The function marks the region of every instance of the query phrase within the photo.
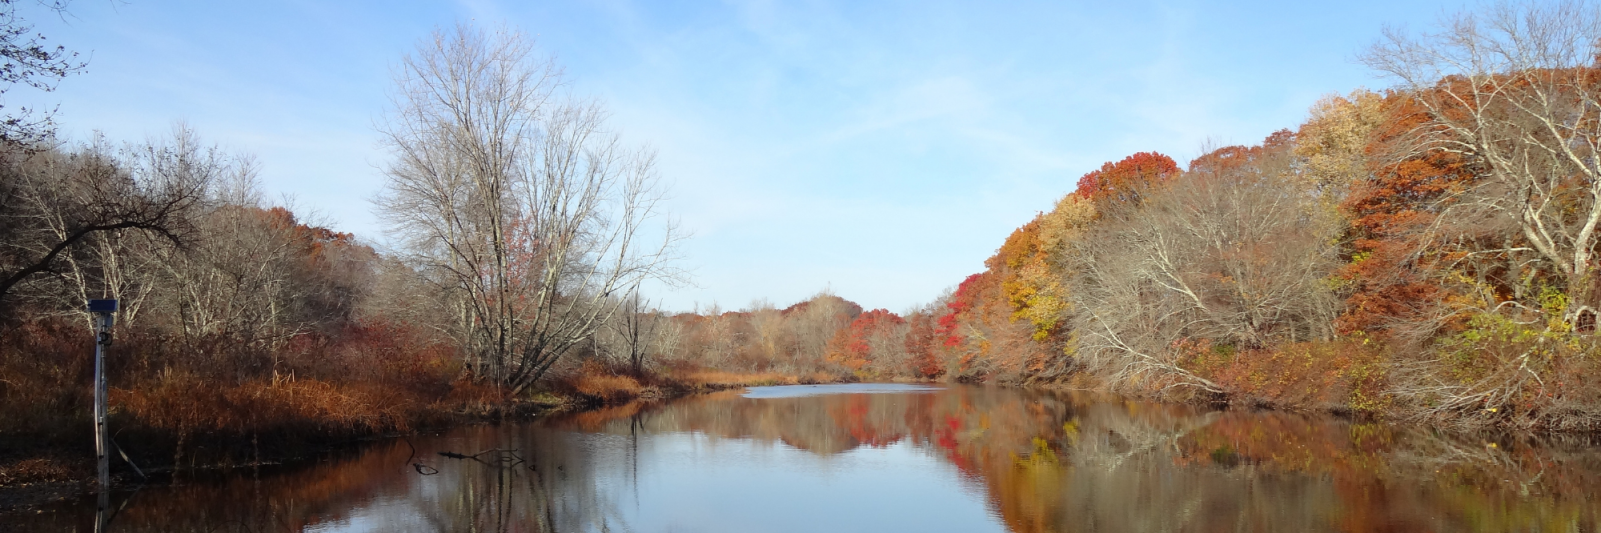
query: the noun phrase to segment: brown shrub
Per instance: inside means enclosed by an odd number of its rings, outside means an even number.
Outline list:
[[[572,371],[551,378],[550,388],[557,392],[576,396],[580,401],[607,404],[623,403],[640,397],[645,388],[640,379],[630,375],[631,371],[624,366],[606,364],[594,359],[585,361]]]
[[[76,425],[83,425],[86,434],[91,401],[92,361],[93,346],[90,334],[82,322],[63,320],[49,320],[26,323],[0,332],[0,434],[13,433],[53,436],[73,432]]]
[[[1231,349],[1212,345],[1206,341],[1183,344],[1189,364],[1240,399],[1252,403],[1268,404],[1282,407],[1330,409],[1372,413],[1384,410],[1390,403],[1385,359],[1374,345],[1347,339],[1330,342],[1308,342],[1288,344],[1268,349],[1235,352]]]

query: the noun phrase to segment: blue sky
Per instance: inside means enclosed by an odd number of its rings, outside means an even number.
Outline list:
[[[827,288],[866,307],[899,310],[927,301],[976,271],[1011,231],[1070,191],[1081,174],[1134,152],[1157,150],[1185,163],[1207,145],[1253,143],[1275,130],[1295,127],[1321,95],[1388,85],[1354,59],[1388,25],[1419,31],[1474,3],[1422,1],[1272,2],[816,2],[464,1],[458,3],[78,0],[62,18],[22,1],[19,8],[51,42],[77,50],[91,61],[86,72],[66,79],[53,94],[13,88],[7,105],[60,106],[56,118],[65,137],[83,139],[98,129],[114,141],[165,135],[180,119],[227,150],[254,155],[270,198],[284,198],[315,221],[379,244],[386,239],[369,203],[381,186],[386,155],[373,126],[387,110],[393,65],[434,29],[463,21],[522,30],[564,67],[574,93],[600,98],[612,112],[611,125],[627,142],[657,149],[661,173],[674,184],[667,208],[694,236],[681,249],[695,286],[653,294],[668,309],[685,310],[714,303],[731,310],[764,298],[781,307]]]

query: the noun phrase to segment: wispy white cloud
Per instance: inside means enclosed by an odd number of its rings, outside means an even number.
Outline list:
[[[384,154],[371,123],[385,111],[390,67],[429,31],[462,20],[523,29],[565,66],[575,92],[603,97],[624,140],[658,149],[662,174],[677,185],[667,207],[698,235],[684,250],[700,276],[699,287],[661,295],[672,309],[715,301],[734,308],[762,296],[784,305],[827,286],[868,306],[898,310],[933,297],[982,265],[1009,232],[1070,190],[1081,173],[1134,151],[1158,149],[1186,161],[1208,138],[1247,144],[1280,127],[1293,127],[1316,96],[1374,82],[1347,58],[1374,37],[1381,24],[1431,21],[1446,0],[1401,3],[1357,0],[1338,9],[1295,3],[1218,4],[1187,0],[1111,3],[854,2],[823,0],[730,0],[714,3],[666,3],[637,0],[539,3],[473,0],[450,3],[225,3],[177,0],[171,4],[73,4],[78,20],[67,26],[40,23],[52,41],[95,53],[90,72],[65,81],[57,94],[8,93],[8,104],[61,105],[62,131],[81,136],[97,128],[124,140],[165,131],[174,119],[186,119],[205,135],[231,148],[256,153],[269,191],[294,193],[302,207],[322,212],[339,229],[376,235],[380,227],[366,203],[381,183]]]

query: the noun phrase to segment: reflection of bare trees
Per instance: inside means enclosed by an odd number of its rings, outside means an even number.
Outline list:
[[[1070,429],[1063,443],[1060,464],[1043,478],[1040,472],[1022,468],[1000,473],[992,484],[995,491],[1012,496],[1001,504],[1013,531],[1069,531],[1084,528],[1100,531],[1314,531],[1331,529],[1323,519],[1335,513],[1337,502],[1331,487],[1317,479],[1260,476],[1186,464],[1179,460],[1183,453],[1182,441],[1217,421],[1222,413],[1167,409],[1150,409],[1150,405],[1111,402],[1093,404],[1077,411],[1078,416],[1066,424]],[[1049,491],[1024,488],[1047,484]],[[1137,512],[1131,510],[1129,502],[1139,502]],[[1048,495],[1049,501],[1026,501]]]
[[[1216,420],[1218,413],[1212,412],[1198,416],[1177,418],[1159,424],[1123,416],[1108,416],[1100,419],[1099,423],[1089,427],[1090,432],[1084,437],[1076,440],[1071,448],[1073,464],[1083,467],[1091,467],[1114,472],[1130,460],[1148,459],[1153,456],[1179,451],[1178,439]]]
[[[575,434],[525,427],[518,431],[505,431],[487,428],[432,443],[436,446],[455,447],[474,452],[438,455],[425,460],[440,471],[436,475],[417,476],[412,482],[414,488],[406,502],[416,513],[391,513],[395,529],[418,529],[419,524],[432,531],[594,531],[627,530],[626,524],[614,501],[619,495],[604,492],[597,486],[602,461],[618,459],[609,453],[601,458],[594,448],[573,441]],[[628,447],[604,447],[605,452],[630,452]]]
[[[441,437],[422,437],[379,444],[351,456],[282,471],[262,470],[195,475],[182,485],[148,487],[133,495],[125,509],[115,517],[110,530],[134,532],[229,532],[296,531],[323,526],[354,526],[384,531],[505,532],[629,531],[619,507],[620,491],[596,483],[615,462],[638,451],[619,437],[596,446],[573,433],[523,426],[466,428]],[[0,517],[7,531],[72,531],[79,517],[70,512]],[[449,459],[438,452],[497,450],[474,457]],[[93,515],[93,502],[82,510]],[[423,476],[419,470],[438,473]]]
[[[1408,446],[1389,455],[1387,467],[1397,475],[1422,480],[1434,480],[1447,477],[1470,482],[1474,485],[1527,498],[1547,497],[1560,499],[1573,494],[1575,487],[1593,487],[1601,483],[1601,459],[1595,452],[1596,442],[1593,436],[1571,435],[1513,438],[1475,435],[1445,434],[1432,431],[1408,431]]]

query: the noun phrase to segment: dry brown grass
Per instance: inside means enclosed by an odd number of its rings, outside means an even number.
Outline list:
[[[38,482],[71,480],[80,473],[60,460],[52,458],[31,458],[8,464],[0,464],[0,486],[27,484]]]
[[[370,383],[334,383],[312,379],[274,382],[250,381],[234,386],[223,386],[189,375],[171,373],[148,388],[111,390],[111,402],[120,410],[147,426],[182,433],[198,430],[231,431],[241,433],[259,433],[296,425],[312,425],[323,431],[342,433],[365,433],[409,429],[409,411],[417,407],[415,400],[395,391]]]
[[[549,377],[545,387],[557,396],[585,405],[610,405],[624,403],[645,396],[660,396],[662,383],[658,376],[649,374],[635,375],[626,365],[608,365],[596,360],[587,360],[571,371]]]
[[[584,396],[600,398],[610,403],[632,399],[640,396],[643,388],[639,381],[629,376],[615,375],[608,375],[584,374],[577,377],[572,385],[575,391]]]
[[[680,381],[693,388],[725,388],[743,386],[762,386],[799,384],[803,381],[797,376],[773,372],[745,373],[711,370],[698,370],[681,373],[670,374],[671,378]]]
[[[488,383],[477,382],[467,379],[459,379],[452,383],[450,390],[445,396],[433,404],[432,410],[440,412],[452,412],[473,415],[482,415],[496,412],[507,401],[504,389]]]
[[[235,385],[222,385],[191,374],[168,372],[152,383],[136,388],[110,390],[113,415],[122,428],[134,427],[145,439],[133,439],[143,448],[171,446],[173,465],[182,465],[198,441],[209,443],[214,455],[198,458],[202,462],[259,461],[262,436],[275,451],[286,441],[326,442],[380,433],[409,431],[422,414],[426,406],[403,390],[366,382],[342,383],[308,379],[245,382]]]

